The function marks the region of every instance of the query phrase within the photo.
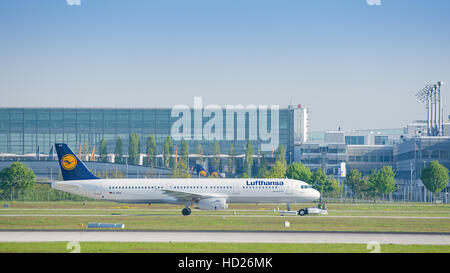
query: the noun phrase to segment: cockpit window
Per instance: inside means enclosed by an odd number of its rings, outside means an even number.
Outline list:
[[[310,185],[301,185],[301,189],[305,189],[312,188],[312,186]]]

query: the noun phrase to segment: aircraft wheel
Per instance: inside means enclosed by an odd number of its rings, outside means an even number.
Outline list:
[[[305,210],[304,209],[300,209],[298,212],[298,215],[303,216],[306,214]]]
[[[191,214],[191,209],[189,208],[185,208],[182,210],[182,214],[185,216],[187,216]]]

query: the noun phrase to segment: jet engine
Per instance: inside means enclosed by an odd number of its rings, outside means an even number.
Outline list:
[[[205,198],[207,199],[202,199],[196,202],[195,203],[195,208],[201,209],[204,210],[224,210],[228,208],[228,205],[225,198]]]

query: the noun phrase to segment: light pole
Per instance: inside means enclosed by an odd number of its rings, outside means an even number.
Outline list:
[[[409,198],[411,202],[413,200],[411,200],[412,198],[412,192],[413,176],[413,162],[411,162],[410,171],[410,183]]]
[[[432,124],[431,126],[432,120],[432,109],[430,112],[430,105],[432,108],[431,99],[432,89],[432,85],[426,85],[423,89],[416,94],[416,96],[420,101],[425,102],[426,106],[427,116],[427,134],[428,136],[432,135]],[[430,119],[430,115],[431,113],[431,117]]]
[[[441,87],[443,84],[443,82],[442,81],[438,81],[437,86],[438,97],[439,109],[439,120],[438,124],[439,128],[439,135],[442,136],[443,134],[443,124],[442,120],[443,116],[442,117],[441,116],[442,109],[441,106]],[[442,116],[443,114],[442,112]]]
[[[436,95],[437,85],[435,84],[432,89],[432,103],[434,106],[434,111],[433,132],[433,136],[437,136],[438,135],[437,120],[437,103],[436,105],[437,97]],[[433,116],[433,113],[432,114]]]
[[[415,95],[419,100],[426,103],[427,115],[427,132],[428,136],[437,136],[442,135],[443,127],[442,129],[443,123],[442,121],[443,117],[441,101],[441,88],[443,84],[443,81],[438,81],[437,84],[431,84],[427,85],[420,91]]]

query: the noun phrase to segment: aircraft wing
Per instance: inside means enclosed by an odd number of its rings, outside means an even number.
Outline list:
[[[172,190],[166,190],[161,190],[163,193],[168,195],[181,201],[194,201],[209,198],[223,198],[227,196],[225,196],[220,194],[216,194],[196,193],[188,192]]]

